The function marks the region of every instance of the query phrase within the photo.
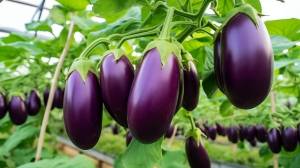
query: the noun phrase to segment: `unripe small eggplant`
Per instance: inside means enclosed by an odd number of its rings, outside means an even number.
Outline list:
[[[256,139],[254,139],[250,141],[249,142],[252,147],[256,147],[257,146],[257,142]]]
[[[216,125],[217,133],[221,136],[226,136],[226,128],[225,128],[221,125],[218,123],[216,123]]]
[[[27,107],[27,111],[29,115],[33,116],[37,114],[38,114],[39,111],[41,107],[41,102],[40,98],[38,94],[35,90],[32,90],[29,95],[26,101]]]
[[[244,141],[245,137],[246,139],[246,133],[247,135],[246,131],[246,127],[245,127],[242,125],[240,125],[239,128],[239,137],[240,141]]]
[[[119,134],[120,131],[118,126],[119,125],[115,124],[111,126],[112,134],[115,135]]]
[[[189,137],[186,141],[185,147],[186,153],[190,167],[193,168],[210,168],[211,166],[210,160],[208,155],[205,149],[202,145],[201,143],[197,143],[195,139],[191,137]]]
[[[290,152],[294,151],[296,149],[298,141],[297,137],[297,133],[296,129],[295,129],[291,127],[286,127],[288,128],[283,129],[282,134],[281,132],[282,144],[283,148],[287,151]]]
[[[209,126],[207,130],[208,136],[211,140],[215,140],[217,135],[217,130],[215,126]]]
[[[193,110],[197,107],[199,98],[200,86],[200,82],[198,76],[197,70],[195,64],[191,61],[188,62],[188,67],[183,71],[184,73],[184,92],[182,105],[186,110],[191,111]]]
[[[44,90],[43,97],[44,105],[46,106],[49,96],[50,90],[51,89],[47,88]]]
[[[267,132],[266,128],[262,125],[256,125],[256,138],[259,142],[263,143],[267,141]]]
[[[239,135],[238,132],[239,134],[238,130],[239,131],[237,127],[232,126],[228,128],[227,127],[227,131],[226,133],[228,137],[228,140],[233,143],[237,143],[239,139]]]
[[[267,142],[270,149],[273,153],[279,153],[281,150],[282,143],[281,138],[280,131],[278,129],[274,128],[272,128],[268,133],[268,137]]]
[[[64,94],[64,89],[62,89],[59,87],[58,86],[55,92],[53,102],[53,106],[60,109],[61,108],[63,108]]]
[[[102,61],[100,68],[100,84],[102,92],[102,96],[104,104],[107,110],[114,120],[119,124],[126,128],[128,127],[127,120],[127,104],[131,86],[134,78],[134,70],[132,65],[126,56],[122,56],[122,57],[116,60],[116,59],[113,53],[106,55]]]
[[[12,96],[12,97],[9,104],[9,115],[12,122],[16,125],[20,125],[26,122],[27,118],[27,112],[26,105],[22,98],[19,96]]]
[[[7,112],[7,107],[8,109],[7,105],[6,98],[1,92],[0,95],[0,119],[4,118],[4,116],[5,116]]]
[[[255,140],[256,132],[256,127],[254,126],[250,126],[246,127],[246,139],[249,141],[247,142],[251,142]]]

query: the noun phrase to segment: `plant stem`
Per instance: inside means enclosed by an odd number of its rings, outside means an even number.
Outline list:
[[[88,56],[93,49],[98,46],[98,45],[103,43],[104,44],[109,44],[109,40],[106,38],[99,38],[97,39],[91,43],[91,44],[86,47],[79,57],[82,57],[80,58]]]
[[[174,11],[174,7],[173,9],[172,7],[168,9],[167,14],[162,30],[159,38],[161,39],[165,39],[165,40],[169,39],[171,26],[171,23],[173,19]]]
[[[48,100],[43,118],[39,136],[36,154],[35,159],[35,161],[38,161],[41,157],[42,149],[43,147],[46,130],[48,124],[49,116],[51,109],[55,92],[56,88],[57,88],[57,84],[61,70],[62,69],[65,58],[69,50],[71,44],[71,40],[73,36],[74,30],[74,23],[73,18],[70,23],[69,30],[65,45],[56,68],[52,82]]]
[[[193,118],[190,112],[187,111],[187,114],[192,128],[192,130],[195,130],[196,128],[196,126]]]
[[[174,129],[172,133],[172,135],[169,142],[168,141],[168,145],[170,148],[175,138],[178,126],[177,123],[174,127]]]

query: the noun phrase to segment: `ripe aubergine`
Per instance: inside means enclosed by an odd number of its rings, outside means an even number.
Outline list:
[[[142,143],[151,143],[157,140],[165,134],[170,124],[177,105],[180,85],[180,66],[177,57],[173,54],[169,56],[165,65],[162,64],[159,52],[156,48],[153,48],[146,52],[146,53],[136,75],[132,85],[128,103],[128,126],[133,136]]]
[[[63,108],[64,94],[64,89],[62,89],[59,87],[58,86],[55,92],[53,102],[53,106],[57,108]]]
[[[267,132],[266,128],[262,125],[257,125],[256,128],[256,138],[259,142],[263,143],[267,141]]]
[[[297,133],[296,129],[295,129],[291,127],[286,127],[288,128],[283,129],[281,133],[282,143],[283,148],[287,151],[290,152],[294,151],[296,149],[298,141],[297,137]]]
[[[249,141],[247,142],[251,142],[255,140],[256,132],[256,127],[254,126],[248,126],[247,128],[246,126],[245,132],[246,130],[245,134],[246,132],[246,137],[245,138]]]
[[[215,65],[216,75],[221,86],[219,86],[222,91],[223,87],[224,92],[233,105],[239,108],[246,109],[252,108],[260,104],[267,96],[271,87],[273,70],[273,53],[270,38],[264,24],[261,19],[257,16],[257,25],[255,25],[248,15],[238,13],[229,20],[223,28],[215,42]]]
[[[82,77],[78,71],[74,69],[68,77],[65,90],[64,103],[63,109],[64,113],[64,120],[66,131],[69,137],[73,143],[77,146],[82,149],[90,149],[96,144],[99,139],[101,133],[102,117],[102,107],[101,92],[99,82],[95,73],[88,71],[85,81]]]
[[[186,141],[185,147],[186,153],[190,167],[193,168],[210,168],[211,166],[210,160],[208,155],[205,149],[200,142],[198,144],[195,139],[191,137],[189,137]]]
[[[240,141],[244,141],[245,137],[246,139],[246,133],[247,135],[246,131],[247,133],[246,129],[247,128],[241,125],[239,127],[239,137]]]
[[[252,147],[256,147],[257,143],[256,139],[254,139],[250,141],[249,142]]]
[[[186,110],[191,111],[196,108],[198,104],[200,87],[200,82],[198,76],[197,70],[195,64],[191,61],[188,62],[188,67],[183,71],[184,73],[184,89],[183,100],[182,105]]]
[[[225,128],[221,125],[218,123],[216,123],[216,125],[217,133],[222,136],[225,136],[226,134],[226,128]]]
[[[103,102],[107,110],[115,121],[119,124],[126,128],[128,127],[127,122],[127,104],[130,90],[134,76],[134,70],[132,65],[126,56],[123,56],[116,61],[114,54],[111,53],[104,57],[100,67],[100,86],[101,86]]]
[[[223,75],[221,69],[221,37],[220,39],[221,34],[218,34],[215,40],[214,49],[214,66],[215,76],[218,88],[224,93],[224,88]]]
[[[45,106],[46,107],[48,100],[50,92],[50,89],[48,88],[46,88],[43,94],[44,107]],[[54,107],[52,102],[52,106],[51,109],[55,108]]]
[[[111,126],[112,134],[115,135],[119,134],[120,131],[118,126],[119,125],[115,124]]]
[[[5,96],[1,93],[0,94],[0,119],[1,119],[6,115],[7,111],[7,104]]]
[[[20,125],[26,122],[27,118],[27,112],[26,105],[22,98],[19,96],[12,96],[12,97],[9,104],[9,115],[12,122],[17,125]]]
[[[38,94],[35,90],[32,90],[29,95],[29,96],[26,101],[27,107],[27,111],[29,115],[33,116],[37,114],[38,114],[39,111],[41,107],[41,102],[40,98]]]
[[[227,131],[226,134],[228,138],[229,141],[233,143],[237,143],[239,139],[239,134],[238,130],[239,131],[237,127],[232,126],[228,128],[227,127]]]
[[[184,82],[183,71],[184,70],[180,69],[180,80],[179,93],[176,107],[175,114],[176,114],[181,107],[183,102],[184,90]]]
[[[215,140],[217,135],[217,130],[215,126],[209,126],[207,130],[208,137],[212,140]]]
[[[274,128],[272,128],[268,133],[267,142],[270,149],[273,153],[279,153],[281,151],[281,147],[282,145],[280,131],[278,129]]]

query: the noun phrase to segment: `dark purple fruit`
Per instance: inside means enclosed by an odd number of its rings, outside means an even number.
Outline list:
[[[128,127],[127,122],[127,104],[131,86],[134,76],[134,71],[133,67],[130,62],[126,56],[122,56],[120,59],[116,60],[114,54],[108,54],[103,60],[101,64],[100,71],[100,84],[102,92],[102,96],[104,104],[107,110],[115,121],[119,124],[126,128]]]
[[[175,113],[176,115],[177,111],[181,108],[183,102],[184,90],[184,82],[183,71],[181,68],[180,73],[180,81],[179,92],[176,108]]]
[[[237,127],[231,126],[232,127],[228,127],[227,130],[226,135],[227,133],[228,139],[229,141],[233,143],[237,143],[239,139],[239,131]]]
[[[85,80],[83,80],[79,72],[76,70],[71,72],[67,80],[66,84],[64,100],[64,119],[66,131],[69,137],[73,143],[77,146],[82,149],[90,149],[96,144],[99,139],[101,131],[102,119],[102,107],[101,92],[99,83],[96,75],[89,71]]]
[[[252,147],[256,147],[257,143],[256,139],[254,139],[250,141],[249,142]]]
[[[5,116],[7,112],[7,107],[8,109],[6,99],[4,95],[1,93],[0,94],[0,119],[1,119]]]
[[[245,127],[241,125],[239,127],[239,137],[240,141],[244,141],[245,137],[246,139],[246,133],[247,135],[246,131],[246,127]]]
[[[289,152],[291,152],[295,150],[297,146],[298,141],[297,134],[297,130],[293,128],[289,127],[288,127],[284,129],[283,129],[281,134],[282,140],[282,145],[285,150]]]
[[[222,136],[226,136],[226,130],[223,126],[218,123],[216,123],[216,125],[217,133]]]
[[[268,133],[267,142],[270,149],[273,153],[279,153],[281,150],[281,144],[282,146],[280,131],[278,129],[274,128],[272,128]]]
[[[63,108],[64,94],[64,89],[62,89],[58,87],[55,92],[53,102],[53,106],[57,108]]]
[[[158,51],[155,47],[147,52],[139,68],[132,85],[128,103],[128,126],[133,136],[142,143],[151,143],[157,140],[165,134],[170,124],[177,105],[180,85],[180,66],[177,57],[174,55],[169,56],[166,64],[162,65],[161,59]]]
[[[118,125],[116,124],[111,126],[112,134],[116,135],[119,134],[120,131]]]
[[[256,138],[259,142],[263,143],[267,141],[267,132],[266,128],[262,125],[257,125],[256,128]]]
[[[46,107],[50,92],[50,89],[48,88],[46,88],[43,94],[44,107],[45,106]],[[52,102],[52,106],[51,109],[55,108],[54,107]]]
[[[210,168],[211,166],[210,160],[208,155],[205,149],[202,145],[201,143],[197,143],[194,138],[190,137],[186,140],[185,148],[186,152],[186,153],[190,167],[193,168]]]
[[[128,131],[126,135],[126,146],[128,146],[132,140],[133,139],[132,134]]]
[[[191,61],[188,62],[188,67],[183,71],[184,73],[184,93],[182,105],[186,110],[191,111],[195,109],[197,107],[199,98],[200,86],[200,82],[198,76],[197,70],[195,64]]]
[[[246,130],[245,134],[246,132],[246,137],[245,138],[249,141],[247,142],[251,142],[255,140],[256,132],[256,127],[254,126],[248,126],[247,128],[246,126],[245,132]]]
[[[217,131],[217,130],[215,126],[210,126],[210,128],[209,126],[207,130],[208,136],[211,140],[215,140],[216,139]]]
[[[229,20],[222,30],[215,42],[215,67],[218,84],[221,90],[223,87],[224,92],[234,106],[244,109],[250,109],[260,104],[267,96],[271,87],[273,70],[273,55],[271,41],[265,26],[261,19],[257,16],[257,26],[246,14],[238,13]]]
[[[37,92],[38,91],[32,90],[29,95],[26,101],[27,107],[27,111],[29,115],[33,116],[37,114],[38,114],[39,111],[41,107],[41,101],[39,96]]]
[[[173,134],[174,130],[174,126],[170,125],[165,135],[166,138],[171,138]]]
[[[12,122],[16,125],[20,125],[26,122],[27,118],[27,112],[26,105],[22,98],[19,96],[12,96],[12,97],[9,104],[9,115]]]

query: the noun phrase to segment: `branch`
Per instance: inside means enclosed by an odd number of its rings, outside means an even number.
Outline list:
[[[58,64],[57,64],[54,76],[52,80],[49,96],[46,107],[42,123],[39,137],[38,142],[36,154],[35,159],[35,161],[38,161],[40,159],[44,142],[45,132],[46,134],[46,129],[48,124],[49,116],[51,109],[56,88],[57,88],[57,84],[59,77],[64,61],[65,58],[69,50],[72,37],[73,37],[74,26],[74,22],[72,19],[70,25],[68,35],[65,45],[65,46],[60,57]]]

